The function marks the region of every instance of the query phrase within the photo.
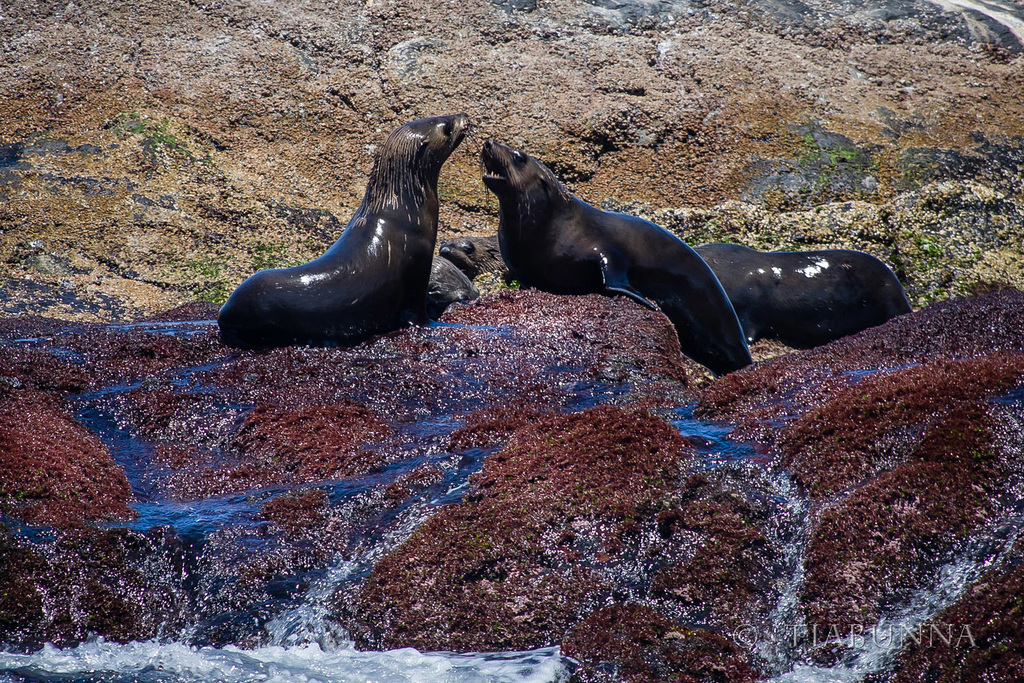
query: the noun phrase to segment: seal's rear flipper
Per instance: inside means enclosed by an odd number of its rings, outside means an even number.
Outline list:
[[[602,255],[601,269],[605,287],[605,292],[610,293],[621,294],[629,297],[646,307],[652,310],[660,310],[657,305],[645,297],[630,284],[625,273],[620,270],[615,268],[610,262],[607,256]]]

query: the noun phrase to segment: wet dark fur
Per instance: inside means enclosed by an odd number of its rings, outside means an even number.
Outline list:
[[[735,309],[748,343],[764,338],[777,340],[799,349],[817,346],[883,323],[891,318],[912,311],[903,288],[894,274],[885,264],[869,254],[850,250],[826,250],[803,252],[762,252],[733,244],[709,244],[694,248],[716,274]]]
[[[523,285],[563,294],[601,293],[626,295],[646,306],[662,310],[674,324],[683,352],[719,375],[750,365],[751,360],[735,311],[713,272],[691,248],[664,229],[640,218],[600,210],[574,197],[544,165],[522,152],[488,140],[482,149],[486,186],[497,195],[500,205],[499,247],[512,276]]]
[[[461,237],[446,241],[440,245],[439,252],[440,256],[449,260],[471,279],[476,278],[479,274],[493,272],[505,276],[509,270],[501,256],[497,235],[484,237]]]
[[[269,347],[295,344],[354,343],[412,322],[427,321],[426,298],[438,223],[437,181],[442,165],[460,143],[468,127],[468,117],[461,115],[416,120],[393,131],[378,149],[364,198],[339,240],[319,258],[295,268],[265,270],[252,275],[235,290],[220,311],[218,318],[222,341],[239,347]]]
[[[432,319],[436,319],[453,303],[473,300],[479,298],[479,292],[467,276],[451,262],[435,255],[432,262],[432,266],[427,293],[427,315]]]

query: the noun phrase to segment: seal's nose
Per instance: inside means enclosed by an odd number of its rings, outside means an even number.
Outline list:
[[[439,250],[439,255],[444,256],[448,256],[451,252],[451,247],[448,245],[444,245],[446,246],[442,246]]]
[[[484,142],[483,146],[483,150],[487,152],[491,151],[493,147],[493,140],[488,139],[488,140]]]

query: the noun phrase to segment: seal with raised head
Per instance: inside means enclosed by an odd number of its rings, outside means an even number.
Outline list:
[[[868,253],[851,250],[824,250],[801,252],[762,252],[736,244],[716,243],[693,247],[716,274],[734,307],[749,344],[762,338],[775,339],[795,348],[807,348],[820,345],[883,323],[894,317],[912,311],[904,290],[895,274],[881,261]]]
[[[465,114],[419,119],[395,129],[378,148],[363,200],[339,239],[319,258],[294,268],[262,270],[249,277],[233,292],[219,312],[218,320],[222,341],[233,346],[255,348],[305,344],[352,344],[410,323],[427,321],[426,299],[438,224],[437,182],[442,165],[463,140],[470,122]]]
[[[512,276],[523,285],[561,294],[605,293],[626,295],[645,306],[663,311],[675,327],[683,353],[719,375],[750,365],[751,358],[733,307],[711,269],[687,244],[663,228],[637,217],[600,210],[578,199],[561,184],[550,170],[526,153],[490,140],[483,145],[484,184],[498,196],[500,208],[499,247]]]
[[[508,269],[501,255],[497,235],[481,237],[460,237],[443,242],[439,247],[439,255],[455,264],[468,277],[472,279],[483,273],[495,272],[502,275],[507,274]]]
[[[453,303],[473,300],[479,298],[479,292],[467,276],[450,261],[434,255],[427,292],[427,314],[429,318],[436,319]]]

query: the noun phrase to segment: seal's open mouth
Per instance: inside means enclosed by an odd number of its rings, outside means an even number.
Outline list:
[[[484,168],[484,172],[483,179],[486,184],[493,189],[493,184],[502,184],[508,182],[507,166],[503,158],[508,155],[508,148],[491,140],[487,140],[484,144],[481,151],[481,158]]]

